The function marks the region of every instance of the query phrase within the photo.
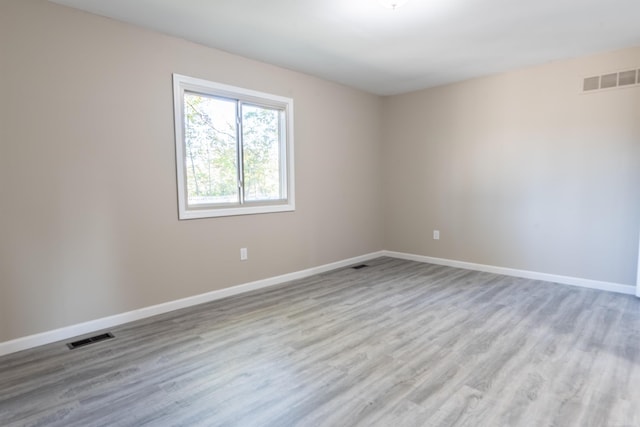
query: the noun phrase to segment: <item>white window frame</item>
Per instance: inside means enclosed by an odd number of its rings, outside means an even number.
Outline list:
[[[176,157],[179,215],[179,219],[190,219],[283,212],[295,210],[294,185],[293,99],[275,95],[177,74],[173,74],[173,87]],[[283,135],[280,143],[281,161],[280,166],[282,173],[281,185],[285,198],[279,200],[209,205],[205,205],[201,207],[189,207],[188,203],[187,182],[185,163],[186,157],[184,95],[186,91],[198,93],[208,96],[222,97],[266,107],[271,107],[284,110],[285,122],[280,131]],[[244,184],[239,182],[239,187]]]

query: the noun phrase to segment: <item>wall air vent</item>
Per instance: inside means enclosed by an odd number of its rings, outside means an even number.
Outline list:
[[[73,342],[67,344],[68,349],[75,349],[81,347],[98,342],[109,339],[114,338],[114,335],[111,333],[106,333]]]
[[[640,85],[640,70],[636,69],[637,70],[627,70],[613,73],[609,73],[598,76],[592,76],[584,78],[583,83],[583,92],[591,92],[622,87],[631,87]]]

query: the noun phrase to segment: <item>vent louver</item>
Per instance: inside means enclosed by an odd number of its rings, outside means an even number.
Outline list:
[[[616,87],[617,85],[617,77],[618,77],[617,73],[612,73],[614,74],[608,74],[601,76],[601,83],[600,87],[604,89],[605,88],[609,88]]]
[[[584,78],[583,90],[586,91],[595,90],[599,89],[600,85],[600,78],[601,77],[598,76],[594,77]]]
[[[600,76],[593,76],[584,78],[583,83],[583,92],[589,92],[620,87],[627,87],[640,85],[640,70],[636,69],[604,74]]]
[[[637,80],[636,79],[637,72],[636,70],[632,70],[630,71],[620,72],[619,75],[619,83],[618,81],[619,86],[623,86],[636,84]]]
[[[114,335],[111,333],[106,333],[76,341],[67,344],[68,349],[75,349],[81,347],[98,342],[109,339],[114,338]]]

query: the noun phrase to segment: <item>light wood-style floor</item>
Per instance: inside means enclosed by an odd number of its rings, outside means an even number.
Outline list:
[[[71,351],[58,343],[0,358],[0,426],[503,426],[640,426],[640,302],[635,297],[382,257],[367,263],[370,267],[359,270],[341,269],[267,290],[226,299],[111,329],[117,338]]]

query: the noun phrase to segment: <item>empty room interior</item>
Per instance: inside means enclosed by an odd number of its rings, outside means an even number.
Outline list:
[[[454,0],[271,0],[0,0],[0,426],[640,426],[640,25],[640,3],[632,0],[580,0],[523,2]]]

